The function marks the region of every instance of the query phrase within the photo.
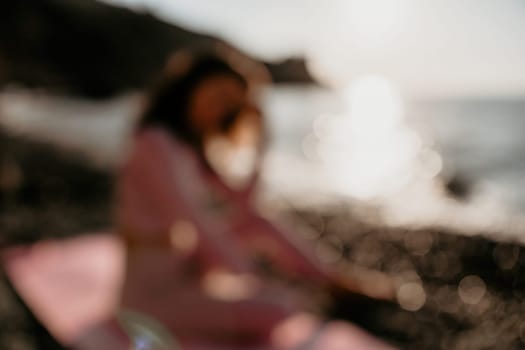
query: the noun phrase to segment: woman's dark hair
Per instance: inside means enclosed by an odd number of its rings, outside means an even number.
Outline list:
[[[160,126],[166,129],[179,139],[189,144],[196,149],[200,149],[202,141],[201,137],[192,129],[188,113],[191,97],[194,90],[202,81],[213,76],[222,75],[228,75],[238,80],[242,85],[247,86],[248,84],[245,78],[220,57],[210,54],[192,54],[179,64],[183,67],[172,67],[178,73],[168,73],[163,76],[151,94],[150,99],[138,125],[139,130],[146,127],[155,126]],[[175,59],[174,65],[178,64]]]

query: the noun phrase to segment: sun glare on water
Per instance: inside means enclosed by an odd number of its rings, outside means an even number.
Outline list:
[[[365,76],[355,80],[340,92],[344,107],[344,113],[322,116],[314,124],[314,132],[319,141],[316,150],[317,156],[329,170],[329,177],[332,184],[339,191],[359,199],[370,199],[391,194],[405,185],[413,178],[418,154],[421,148],[421,141],[417,134],[407,126],[404,117],[402,100],[397,90],[388,79],[380,76]]]

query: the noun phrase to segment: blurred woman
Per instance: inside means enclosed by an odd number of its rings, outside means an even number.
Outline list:
[[[264,119],[253,100],[251,80],[220,58],[210,55],[179,55],[151,97],[135,133],[131,153],[121,172],[118,195],[118,225],[127,245],[127,270],[122,297],[122,308],[150,317],[166,327],[186,348],[227,349],[294,349],[307,342],[311,349],[336,349],[327,344],[335,341],[341,349],[387,347],[347,324],[330,324],[319,330],[320,323],[312,316],[303,313],[308,304],[304,295],[266,277],[264,266],[275,266],[276,271],[291,278],[305,279],[321,287],[333,283],[335,277],[310,254],[308,249],[259,215],[252,204],[253,194],[257,183],[265,137]]]

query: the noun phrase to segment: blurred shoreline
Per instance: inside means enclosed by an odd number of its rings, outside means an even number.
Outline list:
[[[406,124],[427,144],[438,152],[443,160],[441,173],[437,179],[416,178],[396,193],[383,199],[360,201],[346,194],[331,183],[330,172],[340,171],[337,167],[331,168],[305,154],[304,143],[319,116],[340,111],[340,103],[334,93],[317,87],[282,86],[267,90],[261,97],[263,108],[268,117],[271,141],[263,177],[263,194],[268,198],[278,199],[277,194],[289,201],[301,203],[308,207],[334,202],[347,202],[362,212],[369,208],[382,214],[381,223],[388,225],[407,227],[443,227],[473,235],[480,231],[502,232],[502,239],[517,239],[525,242],[524,230],[525,188],[523,182],[525,171],[522,159],[525,147],[520,131],[524,126],[525,100],[444,100],[409,102],[406,108]],[[22,92],[8,92],[0,95],[0,124],[16,135],[56,145],[75,157],[88,160],[93,167],[111,173],[125,155],[129,136],[142,99],[140,94],[125,95],[101,102]],[[459,182],[450,186],[462,186],[462,198],[453,198],[446,187],[453,181]],[[345,170],[351,177],[356,169]]]

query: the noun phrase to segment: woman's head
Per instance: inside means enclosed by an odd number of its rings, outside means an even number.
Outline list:
[[[207,55],[193,56],[183,55],[170,62],[171,70],[163,78],[156,90],[152,95],[147,108],[141,120],[140,127],[144,127],[156,125],[168,129],[173,135],[195,147],[201,148],[207,137],[218,134],[227,134],[240,118],[247,114],[259,114],[250,100],[249,91],[249,85],[247,79],[222,59],[213,55]]]

